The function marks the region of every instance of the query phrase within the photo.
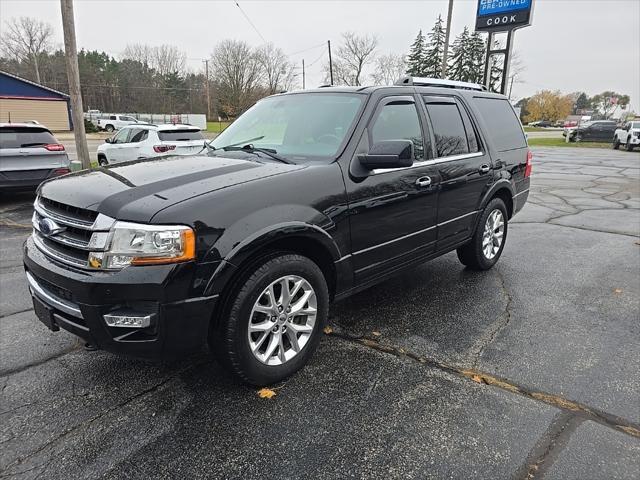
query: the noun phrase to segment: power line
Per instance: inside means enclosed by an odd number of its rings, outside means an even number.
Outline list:
[[[236,1],[234,2],[241,12],[245,18],[255,31],[260,37],[263,41],[264,43],[268,43],[261,33],[260,32],[240,6],[238,2]]]
[[[287,54],[287,56],[293,56],[302,53],[324,46],[326,44],[323,42],[321,43],[298,51]]]

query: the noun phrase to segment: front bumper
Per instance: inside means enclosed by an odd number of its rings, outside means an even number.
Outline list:
[[[62,328],[107,351],[156,360],[170,359],[199,350],[205,343],[217,296],[197,296],[191,288],[197,267],[194,263],[137,267],[131,267],[115,272],[90,272],[70,269],[51,260],[35,247],[30,237],[24,244],[24,264],[32,295],[41,303],[36,302],[36,312],[42,311],[42,302],[50,313],[49,322],[42,321],[54,331]],[[145,328],[112,327],[107,325],[103,315],[124,309],[151,315],[151,324]]]

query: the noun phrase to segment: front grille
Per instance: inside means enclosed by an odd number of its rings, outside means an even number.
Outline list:
[[[37,248],[49,257],[62,263],[83,269],[88,269],[88,257],[90,251],[102,251],[106,246],[106,232],[108,232],[115,220],[97,212],[63,204],[43,197],[38,197],[34,205],[35,210],[32,221],[34,229],[33,234],[33,239]],[[42,228],[41,222],[47,219],[52,220],[58,228],[53,231],[48,231]]]

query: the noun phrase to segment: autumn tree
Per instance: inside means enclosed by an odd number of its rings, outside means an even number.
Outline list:
[[[31,64],[35,75],[35,81],[41,84],[41,74],[40,67],[41,57],[50,49],[53,30],[50,24],[38,20],[30,17],[22,17],[18,18],[14,18],[6,22],[0,40],[0,46],[3,56]]]
[[[537,93],[528,99],[526,106],[528,113],[524,119],[526,123],[533,121],[546,120],[554,122],[565,118],[570,115],[573,107],[573,101],[571,97],[567,95],[562,95],[560,91],[543,90]]]

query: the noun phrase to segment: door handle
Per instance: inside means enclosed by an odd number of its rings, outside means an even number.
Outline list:
[[[490,166],[487,164],[482,164],[479,168],[479,172],[482,174],[487,173],[490,171]]]
[[[425,176],[417,179],[416,182],[415,181],[417,187],[427,187],[431,185],[431,179],[429,176]]]

